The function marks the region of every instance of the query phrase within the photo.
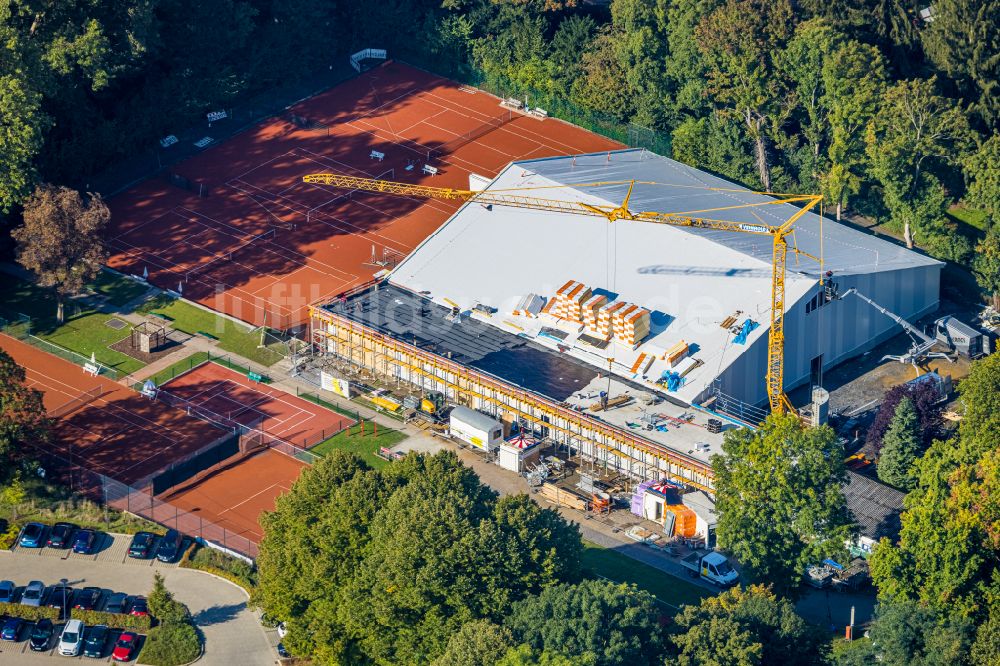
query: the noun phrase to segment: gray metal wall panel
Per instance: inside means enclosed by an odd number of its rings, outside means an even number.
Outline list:
[[[786,311],[785,378],[786,389],[791,389],[808,381],[811,359],[823,352],[825,370],[867,351],[903,331],[897,324],[861,300],[852,296],[826,305],[806,315],[806,305],[819,288],[818,284],[815,291],[811,291]],[[941,266],[934,265],[872,274],[835,277],[842,294],[853,286],[879,304],[910,321],[914,321],[935,311],[939,304]],[[763,336],[721,375],[719,385],[722,391],[747,403],[758,404],[766,402],[764,379],[767,350],[767,337]]]

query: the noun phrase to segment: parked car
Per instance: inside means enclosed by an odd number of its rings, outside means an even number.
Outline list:
[[[123,593],[117,592],[111,594],[108,598],[105,604],[104,612],[111,613],[125,613],[126,609],[128,596]]]
[[[92,554],[97,540],[97,532],[89,529],[85,529],[77,532],[73,544],[73,552],[80,554]]]
[[[22,530],[19,542],[20,547],[25,548],[39,548],[43,546],[45,541],[44,539],[46,530],[46,526],[44,524],[32,522],[27,524]]]
[[[69,586],[56,585],[50,588],[47,600],[47,607],[60,609],[62,617],[66,615],[74,596],[74,589]]]
[[[128,556],[132,558],[145,559],[149,557],[155,537],[152,533],[146,532],[138,532],[133,536],[128,553]]]
[[[69,548],[72,543],[72,538],[77,527],[70,523],[61,522],[54,525],[50,533],[47,543],[48,547],[62,549]]]
[[[183,535],[176,530],[171,529],[167,531],[160,544],[157,550],[156,557],[159,561],[167,563],[172,562],[178,558],[180,554],[183,541]]]
[[[29,640],[29,646],[32,651],[47,651],[54,633],[54,626],[51,620],[46,617],[37,621],[32,629]]]
[[[276,650],[280,658],[284,659],[291,658],[291,654],[289,652],[282,643],[277,643]]]
[[[82,646],[85,627],[82,621],[75,619],[70,619],[66,624],[60,636],[58,647],[59,654],[63,656],[77,656],[80,652]]]
[[[12,603],[16,587],[13,581],[7,580],[2,580],[0,583],[0,603]]]
[[[112,654],[112,659],[116,661],[126,662],[132,659],[136,649],[138,641],[138,634],[131,632],[122,632],[116,642]]]
[[[76,591],[73,597],[72,604],[72,609],[89,610],[93,610],[97,607],[101,597],[102,592],[101,588],[89,586]]]
[[[15,617],[11,617],[6,619],[3,623],[2,629],[0,629],[0,640],[7,641],[17,641],[19,637],[23,623],[23,619]]]
[[[99,658],[103,657],[104,647],[109,634],[109,628],[104,625],[96,625],[89,628],[86,634],[83,647],[83,653],[85,657],[94,658]]]
[[[133,616],[144,616],[149,615],[148,607],[146,599],[141,596],[129,597],[128,608],[128,613]]]
[[[41,606],[46,588],[44,582],[35,580],[28,583],[23,591],[20,604],[27,606],[36,607]]]

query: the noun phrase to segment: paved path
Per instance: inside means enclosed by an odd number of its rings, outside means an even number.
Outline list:
[[[152,586],[154,572],[160,571],[164,576],[166,584],[178,600],[187,605],[205,638],[205,654],[197,664],[205,666],[274,666],[277,656],[256,617],[247,607],[247,595],[242,589],[228,582],[198,571],[173,567],[143,566],[127,567],[115,562],[67,559],[26,555],[16,552],[0,551],[0,570],[4,579],[11,579],[20,586],[37,579],[51,585],[66,577],[75,586],[94,585],[130,594],[147,594]],[[62,663],[68,658],[26,651],[26,642],[0,644],[0,666],[33,664]]]

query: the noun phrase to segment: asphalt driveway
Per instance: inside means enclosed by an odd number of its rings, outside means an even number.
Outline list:
[[[66,577],[74,587],[93,585],[129,594],[147,595],[152,586],[154,573],[160,570],[168,589],[172,591],[177,599],[187,605],[205,638],[205,654],[198,663],[207,666],[273,666],[277,660],[277,655],[255,616],[247,607],[247,595],[242,589],[228,582],[198,571],[170,566],[133,566],[114,561],[37,556],[37,553],[0,551],[0,578],[12,580],[21,587],[31,580],[43,580],[48,586]],[[0,664],[65,663],[67,658],[27,651],[24,641],[17,643],[0,643]]]

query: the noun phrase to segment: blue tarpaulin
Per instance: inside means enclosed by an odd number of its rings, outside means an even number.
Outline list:
[[[737,333],[733,341],[736,344],[744,345],[746,343],[748,335],[760,325],[758,323],[748,318],[744,322],[740,328],[739,334]]]

